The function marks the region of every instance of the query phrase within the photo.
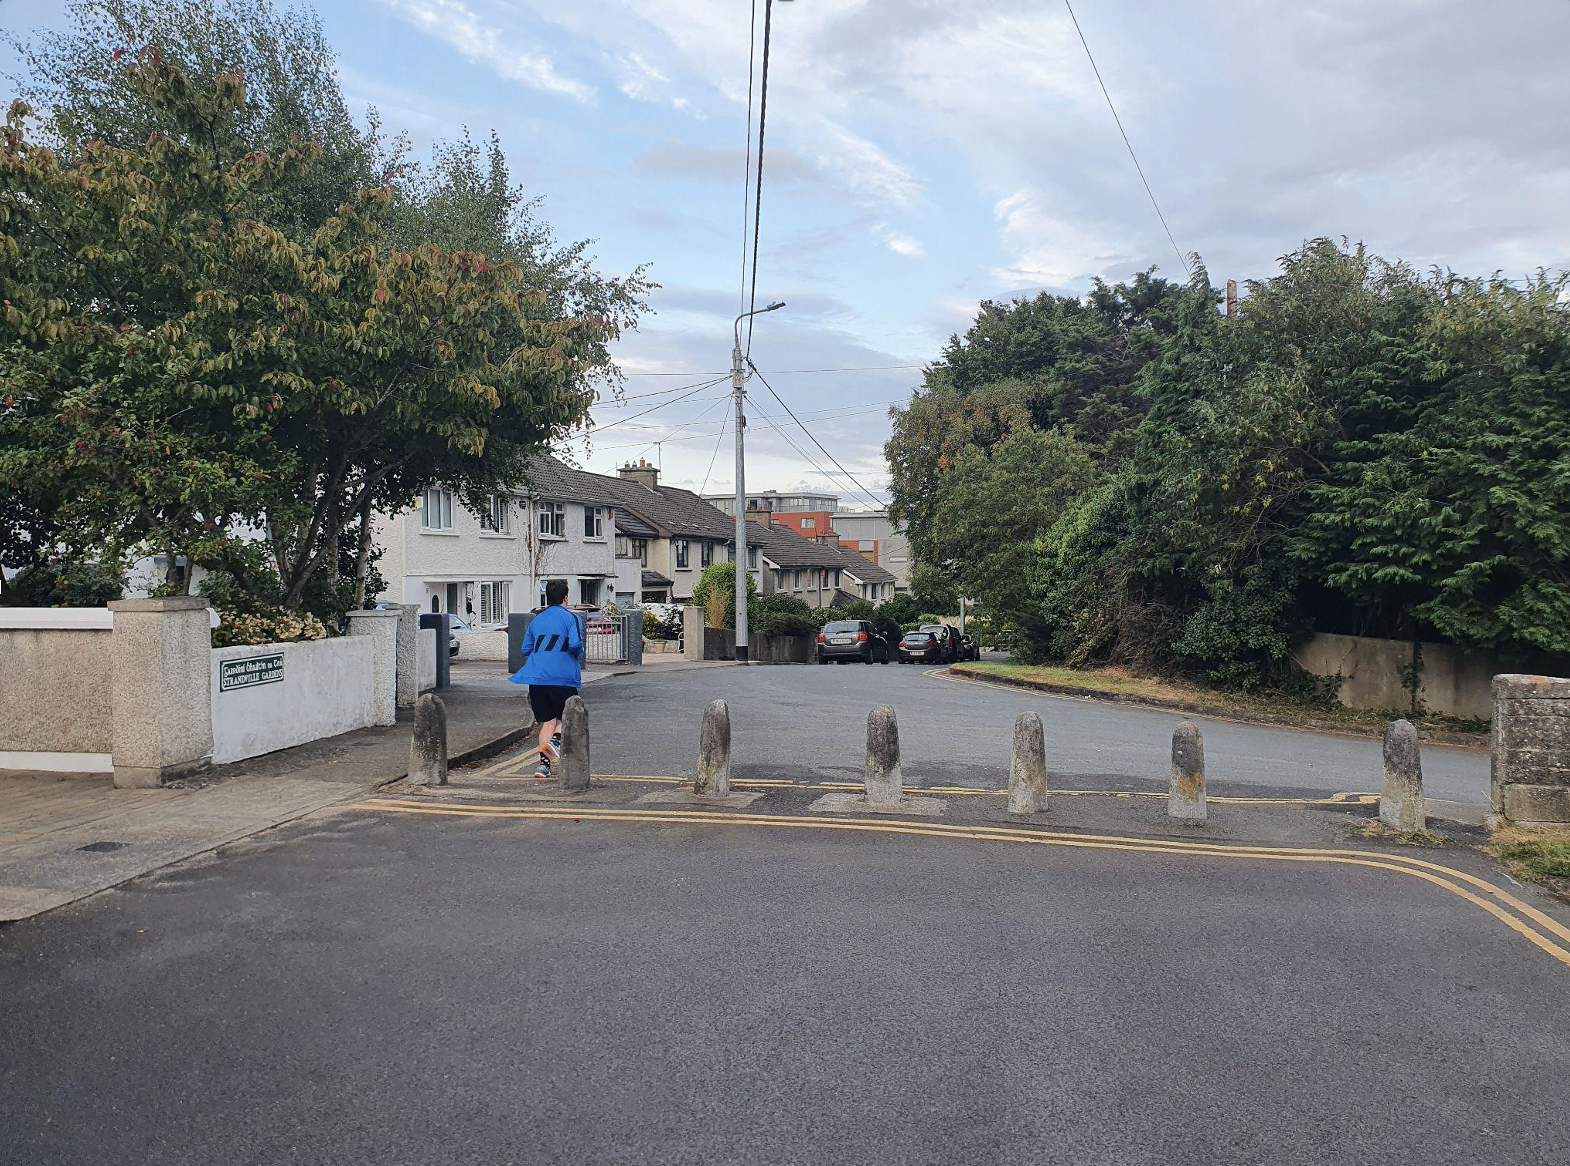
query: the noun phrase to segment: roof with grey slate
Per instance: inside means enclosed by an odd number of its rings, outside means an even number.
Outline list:
[[[667,486],[649,487],[637,482],[619,478],[604,477],[600,479],[612,493],[616,504],[659,528],[661,532],[683,537],[695,537],[725,542],[733,542],[735,521],[691,492],[680,488]]]
[[[641,584],[645,587],[669,586],[674,583],[670,578],[652,569],[644,568],[641,573]]]
[[[896,583],[896,577],[889,571],[852,549],[844,546],[839,548],[842,554],[843,569],[854,575],[856,579],[864,583]]]
[[[605,505],[615,505],[616,498],[610,487],[620,481],[569,466],[554,458],[538,457],[530,460],[525,487],[531,495],[561,501],[584,502]]]
[[[615,527],[618,532],[633,538],[641,538],[645,539],[657,537],[659,533],[655,528],[638,517],[624,507],[618,506],[615,510]]]
[[[780,568],[825,567],[843,567],[845,563],[838,546],[818,543],[804,537],[787,527],[748,521],[748,542],[755,544],[769,561]]]

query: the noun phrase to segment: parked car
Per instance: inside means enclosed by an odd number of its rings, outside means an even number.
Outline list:
[[[585,635],[611,635],[617,632],[616,622],[604,614],[601,609],[589,604],[565,604],[564,607],[578,616],[583,625]],[[545,607],[536,607],[532,614],[537,615],[544,611]]]
[[[472,632],[473,628],[464,621],[459,616],[449,613],[449,633],[448,644],[449,656],[459,655],[460,647],[457,633],[461,630],[465,632]],[[399,603],[388,601],[379,601],[374,606],[373,610],[383,610],[400,611],[403,607]]]
[[[898,659],[901,664],[909,662],[930,662],[945,663],[943,643],[932,632],[925,630],[912,630],[904,634],[898,648]]]
[[[960,660],[979,661],[981,656],[980,645],[967,634],[961,634],[960,639]]]
[[[953,626],[944,624],[930,624],[921,626],[919,630],[930,633],[937,640],[941,647],[941,659],[943,663],[950,663],[963,658],[959,633]]]
[[[874,663],[889,664],[891,655],[890,646],[885,638],[877,632],[871,622],[863,620],[848,620],[827,623],[817,636],[817,656],[819,664],[827,664],[832,660],[842,664],[857,659],[866,664]]]

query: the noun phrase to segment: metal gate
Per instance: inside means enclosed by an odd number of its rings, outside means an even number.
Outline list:
[[[595,664],[625,664],[640,665],[642,661],[642,645],[643,613],[641,608],[634,608],[616,616],[598,615],[586,620],[584,632],[585,662]]]

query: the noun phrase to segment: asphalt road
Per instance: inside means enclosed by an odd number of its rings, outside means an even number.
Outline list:
[[[893,705],[898,715],[906,782],[910,785],[951,784],[1006,785],[1014,717],[1035,710],[1043,720],[1048,766],[1057,779],[1108,788],[1169,780],[1171,733],[1184,714],[937,679],[921,666],[845,665],[706,669],[603,680],[588,688],[595,772],[691,775],[694,769],[701,711],[712,698],[728,700],[737,773],[859,780],[865,749],[865,715],[880,702]],[[1195,718],[1204,735],[1208,779],[1212,789],[1241,785],[1330,792],[1379,790],[1382,779],[1381,743],[1377,739]],[[1484,806],[1488,800],[1489,762],[1486,751],[1429,745],[1423,755],[1426,796]]]
[[[1570,1143],[1570,1014],[1563,1006],[1570,970],[1479,909],[1414,877],[1363,868],[1041,847],[809,829],[424,817],[365,812],[286,829],[0,933],[0,1164],[51,1164],[744,1163],[1522,1164],[1563,1162]]]

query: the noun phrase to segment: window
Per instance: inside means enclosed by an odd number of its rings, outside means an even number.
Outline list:
[[[615,536],[614,543],[614,556],[620,558],[624,558],[631,557],[631,539],[627,536],[619,533]]]
[[[714,544],[708,541],[702,541],[700,544],[700,565],[705,568],[711,565],[714,560]]]
[[[689,541],[685,539],[677,539],[675,545],[676,569],[685,569],[689,567]]]
[[[632,539],[632,556],[637,558],[642,566],[647,566],[647,539]]]
[[[599,540],[604,539],[604,528],[606,512],[604,507],[586,506],[582,509],[584,513],[584,535],[586,539]]]
[[[559,538],[565,537],[565,527],[564,506],[561,502],[542,501],[537,504],[538,524],[538,532],[542,537]]]
[[[580,602],[587,605],[599,606],[602,581],[598,579],[581,579],[580,584]]]
[[[748,546],[748,562],[749,568],[756,569],[758,564],[758,550],[756,546]]]
[[[479,613],[479,622],[483,625],[502,624],[506,622],[510,609],[510,582],[506,581],[480,582],[479,591],[480,606]]]
[[[815,518],[811,517],[804,517],[802,520],[802,526],[803,530],[815,530]]]
[[[453,496],[450,490],[432,489],[426,491],[423,497],[421,511],[421,527],[430,530],[450,530],[452,526],[452,510]]]
[[[485,507],[480,514],[480,526],[482,531],[503,534],[512,534],[511,517],[511,499],[504,495],[488,495]]]
[[[777,590],[783,590],[786,586],[786,578],[787,572],[782,569],[776,568],[773,573],[774,577],[774,585]]]
[[[802,569],[794,569],[792,584],[794,590],[800,590],[803,585],[803,579],[804,573]]]

